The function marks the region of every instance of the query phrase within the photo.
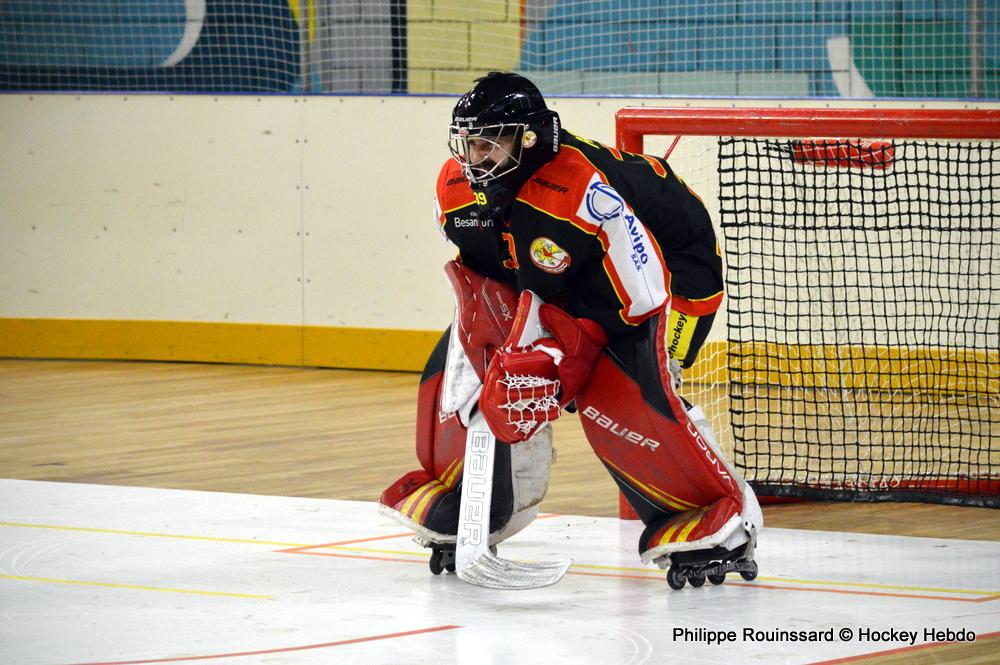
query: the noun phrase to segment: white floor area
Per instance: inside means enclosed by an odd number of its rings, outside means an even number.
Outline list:
[[[453,575],[431,576],[425,551],[415,545],[401,527],[379,515],[372,503],[8,480],[0,480],[0,662],[17,664],[226,662],[474,665],[553,663],[635,665],[642,663],[810,663],[923,645],[937,640],[924,630],[972,631],[982,640],[1000,631],[1000,543],[766,529],[757,549],[761,577],[749,583],[732,574],[723,586],[670,590],[661,571],[640,565],[634,548],[641,525],[608,518],[545,516],[500,548],[501,557],[524,560],[576,559],[569,575],[553,587],[529,591],[499,591],[468,586]],[[774,631],[831,631],[834,641],[781,639]],[[708,644],[709,631],[736,631],[733,642]],[[912,640],[898,631],[916,631]]]

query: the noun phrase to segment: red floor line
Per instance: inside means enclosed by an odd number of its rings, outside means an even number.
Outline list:
[[[903,647],[854,656],[850,656],[837,659],[814,662],[809,665],[834,665],[859,661],[873,658],[880,657],[926,649],[952,645],[966,645],[972,643],[966,642],[934,642],[923,644]],[[976,642],[993,639],[1000,637],[1000,632],[994,632],[976,636]]]
[[[811,587],[803,587],[787,586],[750,582],[727,582],[726,585],[743,587],[754,589],[784,590],[798,592],[811,592],[882,597],[894,597],[912,599],[936,600],[975,603],[996,599],[996,595],[983,598],[966,598],[951,596],[936,596],[932,595],[834,589]],[[424,559],[405,559],[380,556],[325,552],[296,551],[291,553],[306,555],[324,556],[410,563],[425,563]],[[617,573],[594,572],[571,569],[567,574],[587,576],[662,581],[666,577],[649,575],[634,575]]]
[[[971,602],[988,602],[998,600],[1000,600],[1000,595],[995,595],[991,596],[988,596],[977,599]]]
[[[297,553],[303,550],[321,548],[333,547],[391,539],[414,535],[411,531],[406,533],[392,534],[345,541],[322,544],[306,545],[276,551],[283,553]]]
[[[833,589],[813,587],[794,587],[764,584],[753,582],[726,582],[730,584],[749,588],[800,591],[807,591],[823,593],[833,593],[851,595],[859,595],[881,597],[893,597],[913,599],[939,600],[961,602],[980,602],[976,599],[951,596],[939,596],[919,594],[896,593],[839,589]]]
[[[412,536],[414,532],[407,532],[403,533],[384,535],[330,543],[300,546],[276,551],[280,553],[303,553],[303,550],[334,547],[355,544]],[[564,515],[558,514],[539,514],[536,519],[545,519],[561,517]]]
[[[418,559],[412,558],[407,559],[382,556],[339,553],[325,552],[299,551],[301,552],[291,552],[294,554],[329,557],[342,558],[362,559],[366,560],[385,561],[427,564],[427,558],[422,558]]]
[[[894,597],[918,599],[943,600],[965,602],[981,602],[981,599],[973,599],[949,596],[937,596],[917,594],[897,593],[835,589],[812,587],[785,586],[753,582],[734,582],[726,581],[726,586],[738,586],[753,589],[768,589],[773,590],[804,591],[885,597]],[[665,575],[657,577],[650,575],[630,575],[615,573],[576,571],[571,569],[568,574],[591,576],[650,580],[659,581],[665,579]]]
[[[376,541],[390,539],[413,536],[414,532],[412,532],[384,535],[323,544],[307,545],[286,549],[288,550],[278,550],[278,552],[284,552],[295,553],[301,550],[342,546]],[[535,518],[539,520],[563,517],[563,514],[540,514]]]
[[[263,655],[326,648],[380,640],[458,629],[461,626],[451,625],[445,625],[430,628],[344,640],[319,644],[251,651],[195,656],[140,660],[118,661],[106,661],[78,664],[81,665],[136,665],[156,663],[169,663]]]

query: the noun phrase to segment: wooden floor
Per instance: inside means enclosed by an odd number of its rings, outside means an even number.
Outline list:
[[[418,375],[401,373],[222,365],[115,362],[0,360],[0,476],[8,478],[375,501],[383,488],[401,474],[416,467],[412,440]],[[765,507],[767,525],[779,527],[1000,541],[1000,510],[917,504],[802,504]],[[555,423],[558,455],[548,496],[541,507],[546,512],[602,516],[617,516],[617,490],[589,449],[575,415]],[[880,663],[996,663],[995,639],[869,660]]]
[[[417,466],[413,450],[417,374],[223,365],[123,362],[0,360],[0,477],[373,501],[392,480]],[[767,525],[781,527],[970,539],[1000,540],[1000,511],[924,504],[801,504],[765,507]],[[555,424],[557,459],[543,511],[611,517],[618,514],[616,488],[587,445],[576,416],[569,415]]]

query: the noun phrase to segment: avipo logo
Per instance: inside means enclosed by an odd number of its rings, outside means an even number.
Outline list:
[[[602,182],[593,182],[589,187],[586,196],[586,207],[591,216],[596,220],[604,221],[616,217],[624,206],[624,202],[613,187]]]

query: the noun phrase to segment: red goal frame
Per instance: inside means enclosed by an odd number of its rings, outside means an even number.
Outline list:
[[[615,114],[616,148],[630,152],[642,152],[644,135],[740,136],[753,137],[914,138],[1000,139],[1000,109],[806,108],[734,108],[624,107]]]
[[[817,161],[854,159],[855,155],[833,155],[823,152],[824,138],[857,139],[1000,139],[1000,109],[848,108],[648,107],[623,107],[615,113],[616,146],[620,151],[643,153],[645,136],[718,136],[773,137],[813,139],[805,142],[805,158]],[[619,493],[619,514],[622,519],[634,519],[638,517],[623,495]],[[804,499],[776,499],[770,502],[800,501]]]

